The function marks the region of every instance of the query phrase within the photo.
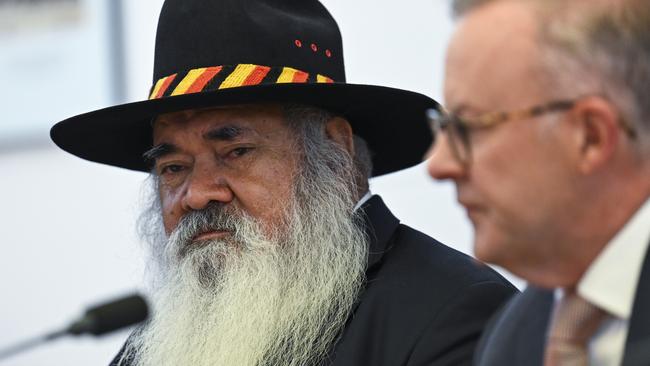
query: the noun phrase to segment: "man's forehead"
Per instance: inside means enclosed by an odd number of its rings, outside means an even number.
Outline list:
[[[236,105],[218,106],[196,109],[178,111],[162,114],[154,118],[152,125],[154,128],[173,125],[184,124],[196,119],[211,120],[217,120],[221,117],[239,117],[244,119],[248,116],[282,116],[282,106],[275,104],[246,104],[244,105]]]
[[[519,98],[522,91],[528,92],[531,88],[527,87],[540,75],[540,50],[538,38],[538,26],[534,13],[529,6],[524,6],[522,2],[498,1],[471,12],[462,19],[450,43],[447,55],[445,90],[446,103],[452,110],[463,104],[472,103],[477,108],[489,110],[491,106],[503,102],[517,109],[519,101],[510,101],[506,99]]]

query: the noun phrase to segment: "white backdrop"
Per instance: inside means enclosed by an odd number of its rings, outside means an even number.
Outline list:
[[[139,212],[139,198],[143,174],[86,162],[48,145],[38,149],[0,154],[0,165],[4,174],[0,182],[0,200],[3,204],[0,219],[2,254],[0,258],[0,346],[64,325],[88,305],[137,289],[141,281],[142,269],[140,244],[134,232],[134,221]],[[385,85],[413,90],[440,99],[445,45],[453,28],[446,0],[412,0],[404,2],[381,0],[322,0],[339,22],[343,35],[348,82]],[[374,193],[379,193],[402,221],[464,252],[471,253],[471,227],[460,207],[455,202],[455,193],[451,184],[431,182],[422,165],[412,169],[373,180],[370,187]],[[162,0],[125,1],[129,100],[139,100],[145,97],[150,85],[155,27]],[[1,365],[106,365],[126,337],[127,331],[98,339],[87,338],[58,341],[5,361]],[[69,83],[77,83],[80,94],[92,84],[93,75],[83,75]],[[41,98],[38,108],[48,108],[48,98]],[[74,105],[77,96],[70,94],[66,101]],[[86,50],[78,48],[79,57],[83,58]]]

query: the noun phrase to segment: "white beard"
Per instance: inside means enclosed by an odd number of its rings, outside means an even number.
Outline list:
[[[125,354],[134,355],[138,366],[191,365],[287,365],[292,366],[315,364],[323,360],[341,332],[363,285],[367,260],[367,239],[357,214],[351,212],[353,194],[341,194],[341,187],[327,181],[328,188],[295,199],[285,218],[287,228],[283,232],[270,235],[261,234],[261,225],[240,212],[224,212],[208,219],[221,222],[217,227],[233,229],[232,235],[223,240],[188,245],[187,239],[192,237],[195,229],[206,223],[189,222],[180,224],[164,245],[164,257],[160,265],[163,275],[154,297],[155,309],[153,318],[142,331],[136,332],[129,342]]]

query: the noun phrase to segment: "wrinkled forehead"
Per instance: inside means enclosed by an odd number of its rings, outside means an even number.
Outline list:
[[[159,126],[166,126],[176,124],[185,124],[194,119],[219,119],[219,117],[232,117],[236,116],[244,118],[247,117],[253,117],[265,116],[283,119],[283,106],[278,104],[248,104],[244,105],[237,105],[219,106],[197,109],[179,111],[162,114],[156,117],[152,121],[152,125],[154,129]]]
[[[152,121],[154,141],[162,137],[185,132],[189,129],[204,130],[222,126],[223,138],[234,137],[237,132],[248,131],[262,133],[266,130],[275,129],[285,124],[284,111],[282,105],[268,104],[254,104],[252,105],[244,105],[224,106],[180,111],[160,115]],[[230,132],[231,136],[227,136]]]

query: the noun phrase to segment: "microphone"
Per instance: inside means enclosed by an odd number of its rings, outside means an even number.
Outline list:
[[[92,307],[87,310],[83,316],[64,329],[53,332],[0,350],[0,360],[4,359],[33,347],[66,335],[74,335],[91,334],[95,336],[102,335],[126,327],[137,324],[147,319],[149,314],[149,310],[146,302],[142,296],[135,294],[113,301]]]

